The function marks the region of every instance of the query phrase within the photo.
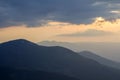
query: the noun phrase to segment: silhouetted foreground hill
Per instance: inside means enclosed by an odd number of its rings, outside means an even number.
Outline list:
[[[28,70],[20,69],[16,69],[4,67],[0,67],[0,80],[79,80],[77,79],[63,75],[55,73],[48,72],[42,71]]]
[[[80,54],[80,55],[87,58],[92,59],[104,65],[109,66],[115,68],[120,69],[120,63],[118,62],[113,61],[100,56],[88,51],[83,51],[78,53]]]
[[[89,59],[79,55],[79,54],[72,51],[68,49],[61,47],[56,46],[54,47],[50,47],[40,46],[26,40],[20,39],[18,40],[11,41],[4,43],[0,44],[0,66],[6,66],[24,69],[33,69],[45,71],[49,72],[53,72],[62,74],[78,78],[81,80],[120,80],[120,72],[119,70],[107,67],[91,59]]]

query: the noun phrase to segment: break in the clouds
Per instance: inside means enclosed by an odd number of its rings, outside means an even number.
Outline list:
[[[114,33],[110,32],[100,30],[90,29],[89,29],[83,32],[78,32],[70,34],[65,34],[59,35],[57,36],[68,37],[97,37],[101,36],[110,35]]]
[[[66,22],[75,24],[86,23],[90,23],[92,19],[98,16],[104,17],[108,17],[113,14],[110,13],[110,10],[114,10],[114,8],[112,7],[108,7],[110,3],[112,6],[112,2],[115,4],[114,2],[116,1],[120,2],[117,0],[111,1],[107,0],[102,0],[102,2],[101,4],[101,0],[0,0],[0,27],[5,27],[21,25],[34,26],[36,26],[44,24],[48,22],[49,21],[53,21]],[[105,2],[107,1],[107,3]]]

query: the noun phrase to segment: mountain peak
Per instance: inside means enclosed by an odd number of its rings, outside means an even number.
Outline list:
[[[23,39],[17,39],[14,41],[27,41],[29,40]]]
[[[12,43],[10,44],[15,43],[33,43],[25,39],[15,39],[17,40],[13,40],[6,42],[5,42],[1,44]]]
[[[8,41],[11,42],[31,42],[25,39],[15,39],[17,40]]]
[[[32,42],[25,39],[15,39],[17,40],[13,40],[6,42],[2,43],[0,46],[9,47],[15,47],[15,48],[19,46],[20,47],[25,47],[38,46],[38,45]]]

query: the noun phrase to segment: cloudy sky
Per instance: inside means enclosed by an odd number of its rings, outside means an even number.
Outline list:
[[[26,39],[36,42],[38,42],[46,40],[52,40],[66,42],[120,42],[120,1],[118,0],[0,0],[0,42],[3,42],[15,39],[23,38]]]

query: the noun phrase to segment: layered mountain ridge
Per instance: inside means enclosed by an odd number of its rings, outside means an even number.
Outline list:
[[[69,76],[77,78],[81,80],[120,80],[120,70],[119,70],[103,65],[96,61],[92,59],[87,58],[82,56],[77,53],[66,48],[61,47],[57,46],[52,47],[40,46],[36,44],[29,41],[22,39],[18,39],[20,40],[15,40],[0,44],[0,66],[6,66],[18,68],[23,68],[35,70],[40,70],[49,72],[53,72],[58,73]]]

